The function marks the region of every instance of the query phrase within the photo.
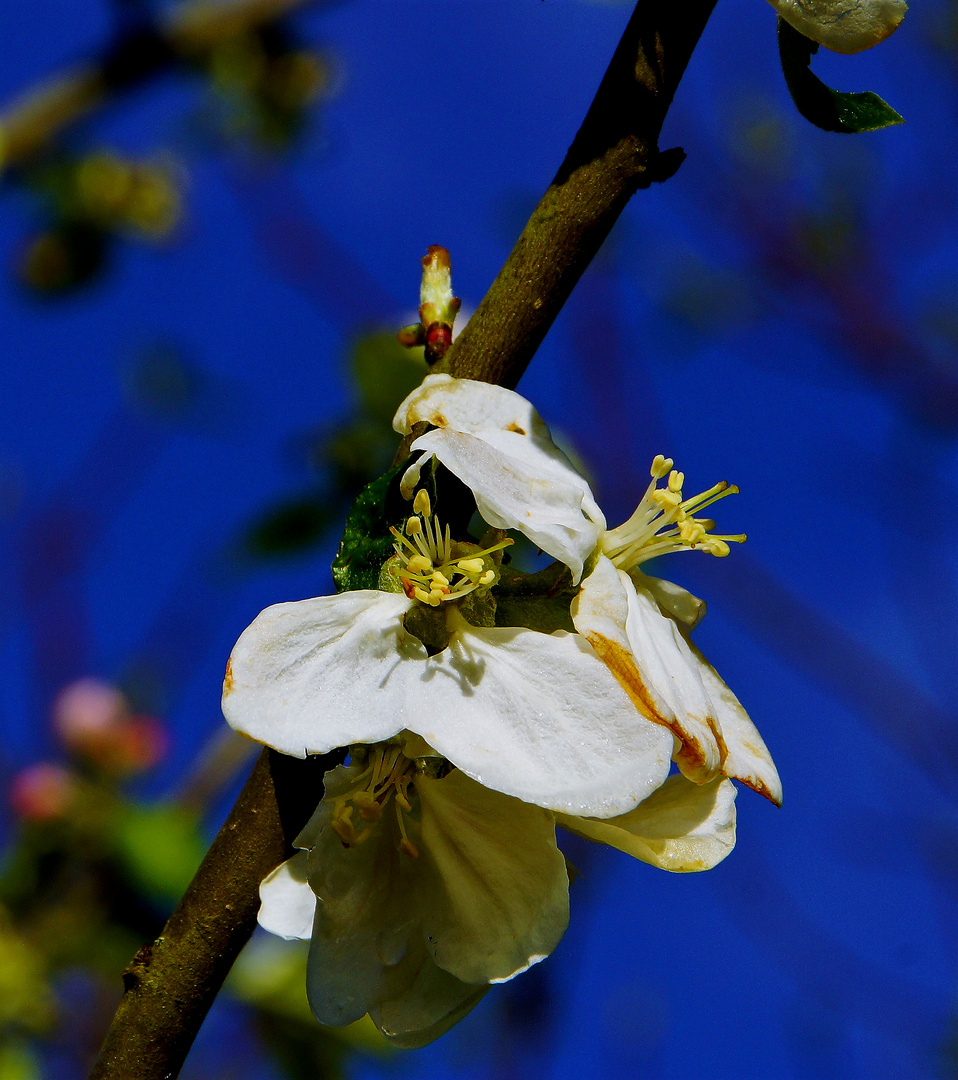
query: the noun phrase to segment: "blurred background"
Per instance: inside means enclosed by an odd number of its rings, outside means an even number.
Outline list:
[[[448,246],[465,313],[478,303],[573,138],[631,9],[581,0],[270,0],[184,10],[148,0],[35,0],[1,10],[0,129],[6,133],[0,207],[0,846],[0,1080],[82,1078],[121,991],[119,971],[160,928],[247,774],[250,751],[227,736],[218,706],[224,662],[236,637],[263,606],[333,591],[329,567],[350,498],[391,459],[393,407],[422,374],[422,360],[392,341],[418,305],[419,258],[432,243]],[[256,936],[205,1026],[183,1075],[204,1080],[409,1077],[670,1080],[920,1080],[958,1076],[958,593],[955,534],[958,523],[958,9],[952,0],[927,0],[882,47],[857,57],[816,56],[812,68],[833,87],[880,92],[908,123],[866,136],[824,134],[791,107],[777,60],[774,11],[759,0],[721,0],[669,116],[661,146],[683,145],[689,158],[671,182],[636,196],[519,386],[588,471],[612,525],[634,509],[656,452],[674,456],[693,492],[726,478],[743,492],[719,507],[720,531],[750,534],[727,560],[678,554],[656,569],[710,601],[696,641],[749,709],[774,754],[786,788],[783,811],[742,790],[736,852],[707,875],[673,876],[583,842],[566,846],[577,868],[570,930],[550,960],[494,992],[452,1033],[420,1052],[388,1053],[370,1026],[324,1032],[307,1014],[301,947]],[[70,112],[101,98],[101,107],[66,125]]]

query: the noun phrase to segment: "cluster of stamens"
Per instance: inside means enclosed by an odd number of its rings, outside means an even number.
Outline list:
[[[729,543],[745,542],[746,534],[728,535],[714,534],[715,521],[694,516],[718,500],[739,492],[738,488],[723,481],[691,498],[683,499],[684,474],[673,469],[673,460],[657,454],[650,470],[652,480],[634,514],[622,525],[605,533],[601,541],[602,551],[621,569],[630,569],[656,556],[683,549],[701,550],[719,557],[729,555]],[[665,486],[659,487],[659,481],[666,477]]]
[[[444,601],[458,600],[480,587],[492,584],[496,579],[496,571],[487,565],[484,557],[511,545],[513,540],[507,539],[489,548],[469,552],[467,557],[455,558],[448,523],[444,530],[432,512],[430,498],[425,490],[419,489],[413,504],[414,514],[407,519],[403,532],[391,527],[400,561],[399,578],[406,596],[436,608]]]
[[[379,823],[390,801],[394,806],[400,834],[399,851],[412,858],[418,858],[419,850],[408,837],[404,815],[411,812],[410,787],[415,779],[416,763],[404,755],[399,746],[386,743],[372,747],[365,770],[357,778],[359,782],[351,792],[335,798],[330,825],[346,846],[353,846],[363,843],[371,834],[373,826]]]

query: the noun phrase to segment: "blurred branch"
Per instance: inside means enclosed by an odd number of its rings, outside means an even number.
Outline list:
[[[101,105],[112,91],[140,83],[181,61],[203,54],[217,41],[277,19],[312,0],[202,0],[195,3],[181,4],[155,24],[147,22],[128,29],[108,45],[97,59],[57,75],[23,94],[0,114],[0,167],[23,165],[53,142],[65,129]]]
[[[684,159],[684,152],[677,148],[659,153],[658,139],[672,99],[717,0],[640,0],[617,48],[588,113],[559,170],[530,219],[496,280],[438,368],[465,377],[514,387],[581,276],[597,252],[630,198],[638,189],[671,177]]]
[[[656,140],[679,82],[716,0],[693,0],[678,6],[671,0],[639,0],[584,122],[559,171],[494,284],[443,364],[454,374],[513,386],[633,192],[653,181],[666,179],[683,159],[681,150],[659,155]],[[127,989],[90,1080],[169,1080],[176,1075],[227,971],[254,928],[260,881],[286,857],[290,843],[319,799],[315,787],[312,806],[284,816],[277,807],[273,773],[282,766],[291,774],[281,793],[304,786],[296,780],[303,770],[329,767],[321,760],[301,762],[264,751],[230,816],[148,960],[135,961],[125,976]]]

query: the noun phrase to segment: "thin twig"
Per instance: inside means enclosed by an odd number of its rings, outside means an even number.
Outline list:
[[[155,25],[132,26],[109,45],[100,58],[60,73],[21,95],[0,114],[0,169],[23,165],[49,146],[70,126],[104,103],[113,91],[139,83],[185,59],[203,55],[215,42],[277,19],[313,0],[208,0],[180,5]]]
[[[499,276],[444,362],[445,369],[461,376],[514,386],[561,307],[632,194],[641,186],[670,175],[682,158],[681,151],[659,156],[656,141],[676,88],[716,0],[639,0],[595,99],[563,165],[523,233]],[[258,881],[282,860],[308,809],[281,822],[264,752],[237,804],[161,938],[153,945],[151,963],[124,996],[91,1080],[171,1080],[175,1076],[228,968],[251,932],[257,908]],[[308,766],[292,759],[288,767],[295,772]]]

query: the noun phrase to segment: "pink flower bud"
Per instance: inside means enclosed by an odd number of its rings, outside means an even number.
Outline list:
[[[40,762],[23,770],[15,776],[8,794],[9,802],[16,813],[24,820],[38,822],[55,820],[65,814],[72,802],[76,792],[76,783],[73,774],[61,765],[49,762]]]

